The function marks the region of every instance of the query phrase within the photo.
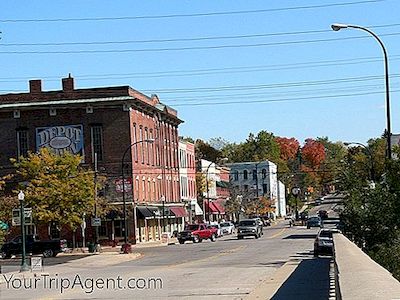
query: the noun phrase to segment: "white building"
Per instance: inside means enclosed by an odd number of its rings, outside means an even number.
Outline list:
[[[267,161],[253,162],[246,162],[227,164],[230,168],[231,180],[231,184],[235,187],[244,192],[251,192],[254,197],[258,197],[263,196],[273,201],[275,209],[274,217],[286,215],[285,193],[284,195],[285,188],[283,184],[278,181],[277,176],[277,166],[273,162]]]

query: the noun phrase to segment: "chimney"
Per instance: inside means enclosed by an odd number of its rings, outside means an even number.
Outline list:
[[[34,80],[30,80],[29,82],[30,94],[34,95],[38,95],[41,94],[42,90],[41,81],[40,79],[36,79]]]
[[[72,92],[74,89],[74,80],[71,76],[70,72],[68,78],[63,78],[62,81],[62,88],[64,92]]]

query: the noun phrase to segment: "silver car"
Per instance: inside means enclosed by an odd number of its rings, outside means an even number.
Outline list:
[[[237,235],[238,239],[242,239],[246,236],[254,236],[257,240],[262,234],[262,226],[260,226],[260,222],[256,219],[246,219],[240,221],[237,228]]]

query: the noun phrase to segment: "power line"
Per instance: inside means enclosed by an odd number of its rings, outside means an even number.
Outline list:
[[[0,54],[77,54],[110,53],[121,53],[144,52],[158,52],[177,51],[200,50],[225,49],[258,47],[279,46],[283,45],[304,44],[325,42],[329,42],[346,40],[363,39],[367,39],[372,38],[369,36],[355,36],[351,37],[347,37],[335,38],[324,39],[304,40],[288,41],[268,43],[239,44],[229,45],[200,46],[182,47],[151,48],[123,49],[115,49],[93,50],[69,50],[53,51],[49,50],[41,51],[0,51]],[[396,33],[381,34],[380,36],[395,36],[400,35],[397,31]]]
[[[20,23],[43,22],[65,22],[88,21],[114,21],[129,20],[152,19],[182,18],[191,17],[201,17],[218,16],[229,15],[250,14],[254,14],[272,12],[287,11],[298,10],[313,9],[335,7],[348,6],[355,5],[373,3],[382,2],[385,0],[365,0],[363,1],[358,1],[339,3],[335,3],[315,5],[301,6],[288,7],[276,8],[253,10],[230,11],[222,12],[212,12],[189,14],[152,15],[136,16],[108,17],[79,18],[65,18],[43,19],[6,19],[0,20],[0,22],[5,23]]]
[[[57,46],[96,45],[107,45],[118,44],[153,43],[176,42],[199,41],[233,39],[256,38],[278,36],[299,35],[306,34],[327,33],[332,31],[330,30],[310,30],[308,31],[299,31],[287,32],[269,33],[247,34],[240,35],[220,36],[197,37],[191,38],[173,38],[159,39],[137,40],[109,41],[100,41],[78,42],[58,42],[36,43],[1,43],[0,47],[19,46]],[[400,26],[399,22],[392,24],[379,25],[371,26],[367,26],[370,28],[376,28],[395,27]]]
[[[361,64],[366,63],[381,62],[382,58],[380,57],[363,57],[359,58],[332,60],[311,61],[298,63],[251,66],[238,66],[215,68],[184,70],[172,70],[149,72],[126,73],[92,74],[87,74],[75,76],[73,77],[81,81],[96,80],[101,80],[133,78],[152,78],[186,76],[198,76],[214,74],[227,74],[253,72],[260,72],[280,70],[284,70],[321,67],[330,66]],[[34,76],[28,77],[0,77],[0,82],[26,82]],[[62,75],[54,76],[45,76],[40,78],[50,81],[59,81]],[[400,60],[400,55],[390,55],[390,61]]]

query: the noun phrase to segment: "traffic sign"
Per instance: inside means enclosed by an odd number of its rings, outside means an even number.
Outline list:
[[[12,226],[19,226],[21,225],[20,210],[21,209],[13,209],[12,212]],[[25,225],[33,225],[32,218],[32,208],[24,208],[24,221]]]
[[[101,226],[101,218],[92,218],[91,221],[91,225],[92,227]]]

